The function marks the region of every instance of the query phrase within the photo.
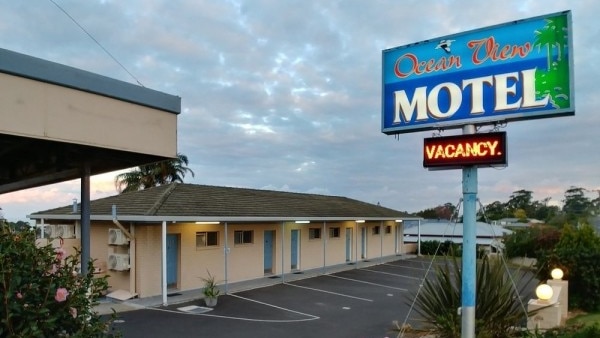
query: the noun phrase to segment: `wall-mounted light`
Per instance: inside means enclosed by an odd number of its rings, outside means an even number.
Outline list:
[[[308,220],[299,220],[294,222],[297,224],[307,224],[311,222]]]
[[[547,284],[540,284],[536,289],[535,291],[536,295],[540,301],[545,302],[547,302],[552,298],[553,294],[553,290],[551,286]]]
[[[555,280],[560,280],[562,279],[564,274],[562,270],[560,268],[556,268],[551,271],[551,277]]]
[[[220,224],[220,222],[216,221],[198,221],[194,223],[196,224],[207,225],[216,224]]]
[[[365,223],[365,220],[356,220],[356,223]]]
[[[403,220],[399,219],[394,221],[397,223],[403,223]]]

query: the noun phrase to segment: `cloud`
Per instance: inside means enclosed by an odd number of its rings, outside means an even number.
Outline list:
[[[401,210],[416,211],[461,199],[461,171],[426,171],[422,166],[422,141],[431,131],[389,137],[381,133],[381,50],[487,26],[569,9],[573,13],[576,116],[511,123],[503,129],[508,133],[509,166],[505,170],[479,169],[479,195],[481,202],[506,201],[515,189],[533,190],[535,198],[561,201],[563,192],[572,185],[593,189],[600,186],[597,173],[600,157],[597,151],[600,97],[596,93],[600,72],[595,15],[600,9],[600,4],[590,1],[478,1],[474,0],[416,1],[300,1],[286,2],[270,0],[243,1],[86,1],[64,0],[59,4],[122,64],[118,64],[50,2],[6,2],[0,6],[0,31],[4,48],[109,76],[182,97],[182,113],[178,117],[178,150],[188,156],[196,176],[185,180],[191,183],[322,193],[349,197]],[[15,219],[36,211],[66,205],[79,196],[78,180],[0,196],[0,204],[5,214]],[[92,193],[94,199],[115,193],[112,173],[102,178],[93,178]]]

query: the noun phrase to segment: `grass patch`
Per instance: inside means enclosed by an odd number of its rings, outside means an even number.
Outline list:
[[[600,313],[584,313],[582,314],[576,315],[576,316],[567,320],[567,324],[572,325],[581,324],[579,325],[587,326],[591,326],[595,324],[600,324]]]

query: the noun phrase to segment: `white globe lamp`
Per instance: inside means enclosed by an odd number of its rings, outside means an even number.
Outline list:
[[[537,296],[539,300],[543,302],[547,302],[551,299],[553,295],[553,291],[552,287],[547,284],[540,284],[536,289],[535,291]]]
[[[551,271],[551,277],[555,280],[561,280],[563,276],[564,275],[562,270],[560,268],[556,268]]]

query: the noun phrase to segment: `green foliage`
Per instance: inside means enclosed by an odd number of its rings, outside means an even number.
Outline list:
[[[495,258],[485,256],[478,262],[476,278],[476,337],[499,338],[517,336],[517,327],[526,317],[526,310],[519,300],[521,296],[525,296],[528,289],[533,287],[533,273],[528,276],[521,270],[510,272],[502,261],[503,257]],[[436,268],[434,276],[424,280],[421,288],[415,293],[409,295],[410,303],[414,298],[417,305],[416,310],[440,337],[454,338],[460,337],[461,329],[461,319],[456,310],[461,306],[461,292],[462,278],[460,264],[456,258],[446,258],[443,263]]]
[[[220,294],[220,290],[218,287],[217,282],[214,275],[211,275],[209,271],[207,271],[208,277],[203,277],[202,280],[204,284],[204,286],[203,293],[205,297],[210,298],[216,298]]]
[[[115,177],[115,186],[120,193],[142,190],[157,186],[163,185],[175,182],[183,183],[183,179],[188,172],[193,178],[195,173],[187,166],[189,162],[186,155],[178,153],[176,158],[140,166],[128,172],[122,173]]]
[[[544,332],[526,332],[521,335],[521,337],[526,338],[596,338],[600,337],[600,325],[596,324],[591,326],[575,325],[569,325],[562,327],[551,329]]]
[[[569,305],[573,308],[580,308],[587,311],[595,311],[600,310],[600,263],[600,238],[591,226],[583,225],[578,228],[571,226],[565,226],[559,241],[553,249],[541,252],[538,256],[539,276],[540,279],[547,279],[549,275],[549,271],[556,267],[560,267],[565,273],[564,279],[569,280]]]
[[[462,256],[461,246],[450,241],[446,241],[442,243],[435,241],[421,241],[421,254],[424,255],[442,255],[440,256],[453,255],[458,257]]]
[[[515,229],[512,234],[506,235],[504,237],[503,242],[505,246],[505,253],[508,258],[519,257],[537,258],[540,252],[550,250],[558,243],[560,236],[560,231],[553,227],[533,226],[531,227]]]
[[[118,334],[108,331],[112,320],[105,320],[95,313],[93,307],[108,288],[106,277],[94,278],[92,263],[87,274],[79,275],[76,271],[79,264],[78,255],[65,257],[63,248],[54,249],[50,245],[38,248],[35,243],[35,231],[27,230],[16,233],[5,224],[1,224],[0,233],[0,302],[0,337],[112,337]]]

